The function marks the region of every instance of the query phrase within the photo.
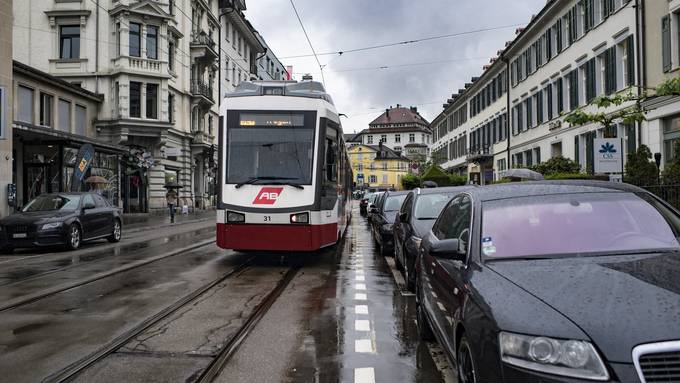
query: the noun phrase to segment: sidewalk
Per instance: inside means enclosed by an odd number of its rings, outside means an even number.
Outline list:
[[[168,214],[164,215],[146,214],[123,214],[123,227],[126,232],[136,232],[151,229],[155,229],[177,225],[208,221],[217,219],[215,210],[203,210],[185,215],[179,214],[175,216],[175,224],[170,223],[170,218]]]

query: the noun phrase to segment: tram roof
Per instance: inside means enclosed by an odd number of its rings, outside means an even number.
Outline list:
[[[322,99],[334,105],[332,98],[326,91],[322,83],[314,81],[304,81],[300,82],[294,81],[254,81],[250,82],[243,82],[238,85],[234,91],[225,95],[226,98],[248,97],[255,96],[284,96]]]

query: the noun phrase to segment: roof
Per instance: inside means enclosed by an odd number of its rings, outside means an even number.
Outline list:
[[[417,143],[408,143],[410,144],[406,144],[404,147],[408,148],[415,147],[428,147],[428,145],[427,144]]]
[[[628,184],[602,181],[588,181],[577,180],[573,181],[549,181],[523,182],[499,184],[470,189],[468,192],[482,201],[486,201],[515,198],[536,196],[581,193],[644,192],[644,190]]]
[[[382,146],[382,150],[384,154],[383,156],[379,155],[376,156],[376,160],[398,160],[409,161],[411,160],[399,154],[399,153],[390,148],[386,146]],[[381,149],[381,146],[377,145],[366,145],[362,145],[375,150],[376,153],[380,153]]]
[[[428,127],[422,126],[412,126],[410,127],[402,127],[384,128],[374,127],[360,131],[357,135],[372,134],[400,133],[413,133],[417,132],[429,134],[432,134],[432,132]]]
[[[350,133],[348,134],[343,134],[343,135],[345,142],[361,142],[360,138],[359,140],[360,134],[361,133]]]
[[[449,193],[460,193],[479,186],[473,185],[466,185],[464,186],[443,187],[431,188],[417,188],[413,191],[418,195],[438,194]]]
[[[13,71],[33,78],[47,84],[61,88],[61,89],[81,96],[97,102],[104,102],[104,95],[91,92],[79,86],[74,85],[69,82],[15,60],[13,62]]]
[[[408,108],[399,106],[387,110],[372,122],[368,126],[394,124],[409,124],[430,126],[428,121],[427,121],[418,113],[416,108]]]

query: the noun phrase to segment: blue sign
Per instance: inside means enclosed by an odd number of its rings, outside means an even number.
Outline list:
[[[80,149],[76,158],[73,176],[71,182],[71,191],[76,192],[80,191],[83,179],[87,171],[91,165],[94,158],[95,151],[91,144],[84,144]]]

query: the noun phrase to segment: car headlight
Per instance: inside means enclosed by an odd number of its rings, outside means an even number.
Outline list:
[[[609,374],[600,356],[592,344],[588,342],[575,340],[561,340],[544,337],[535,337],[501,332],[499,338],[501,357],[505,363],[523,368],[551,374],[584,379],[603,381],[609,380]]]
[[[55,223],[50,223],[44,224],[41,228],[41,230],[48,230],[55,229],[61,227],[62,223],[63,222],[53,222]]]
[[[229,211],[227,213],[227,222],[230,223],[241,223],[245,222],[245,214]]]

